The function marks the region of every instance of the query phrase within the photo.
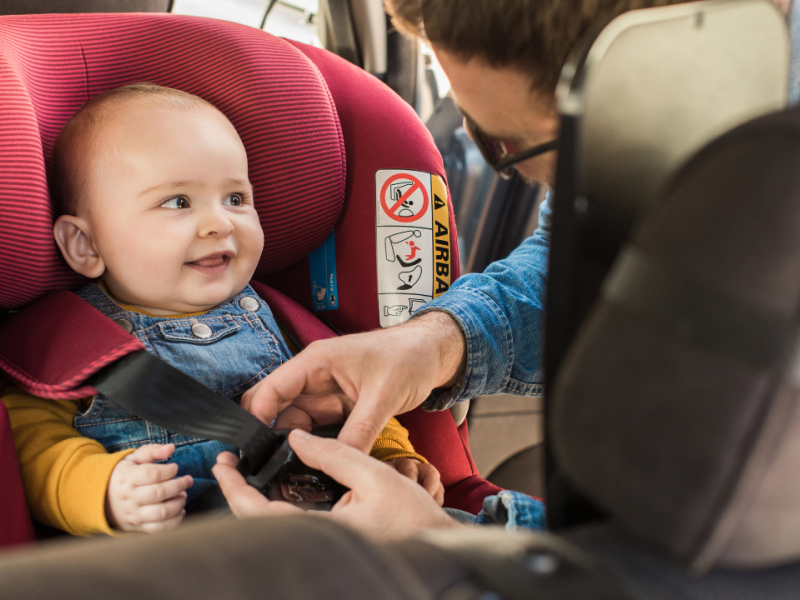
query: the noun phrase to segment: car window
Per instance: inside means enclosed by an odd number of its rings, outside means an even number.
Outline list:
[[[277,36],[320,47],[320,40],[317,30],[318,0],[279,0],[274,2],[270,0],[174,0],[172,12],[178,14],[206,17],[230,21],[262,29]]]

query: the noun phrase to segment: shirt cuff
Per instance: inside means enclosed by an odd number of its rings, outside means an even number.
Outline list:
[[[105,510],[106,493],[112,472],[123,458],[135,451],[134,449],[113,453],[97,452],[93,446],[87,446],[73,456],[65,467],[60,480],[58,492],[58,502],[65,530],[76,535],[90,535],[100,533],[110,535],[122,535],[123,533],[112,528],[107,521]]]
[[[457,322],[466,340],[466,363],[464,372],[453,387],[436,389],[421,406],[428,411],[445,410],[457,403],[484,395],[500,387],[503,381],[509,378],[513,362],[513,339],[510,324],[504,313],[495,301],[482,291],[466,287],[452,288],[444,295],[428,303],[415,314],[414,318],[433,311],[446,312]]]
[[[484,525],[500,525],[511,531],[526,529],[541,531],[547,529],[545,504],[541,500],[515,491],[504,490],[496,495],[485,498],[483,508],[477,517],[476,523]]]

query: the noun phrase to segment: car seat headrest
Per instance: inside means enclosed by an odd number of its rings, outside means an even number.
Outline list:
[[[555,386],[552,407],[552,437],[556,455],[567,479],[627,528],[666,547],[701,571],[713,566],[758,567],[800,559],[800,374],[800,175],[800,110],[796,109],[753,120],[712,142],[682,168],[637,227],[631,243],[619,256],[600,297],[569,351]]]
[[[64,264],[52,238],[52,217],[46,177],[54,140],[64,123],[85,101],[103,91],[131,82],[148,81],[194,93],[218,107],[234,124],[247,150],[250,178],[266,241],[257,274],[264,274],[294,263],[322,243],[337,221],[344,202],[346,172],[344,146],[337,114],[324,80],[313,63],[289,43],[258,30],[226,22],[166,14],[85,14],[77,15],[27,15],[0,18],[0,187],[0,307],[17,308],[52,290],[78,286],[83,281]]]

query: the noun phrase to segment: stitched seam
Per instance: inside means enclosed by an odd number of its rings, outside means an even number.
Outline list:
[[[143,421],[145,420],[138,417],[133,417],[131,418],[122,418],[114,420],[105,420],[99,423],[87,423],[79,425],[75,425],[76,429],[82,428],[102,426],[108,424],[114,424],[135,421]]]
[[[271,363],[264,368],[268,368],[274,365],[276,356],[280,357],[280,353],[275,336],[268,331],[260,318],[256,314],[246,315],[247,322],[262,339],[270,350]]]
[[[4,357],[0,356],[0,362],[6,371],[23,390],[41,397],[56,399],[79,399],[96,393],[92,387],[85,386],[77,390],[70,390],[76,385],[101,368],[134,351],[144,349],[144,345],[138,339],[133,339],[100,358],[93,361],[70,379],[57,384],[47,384],[40,381]]]

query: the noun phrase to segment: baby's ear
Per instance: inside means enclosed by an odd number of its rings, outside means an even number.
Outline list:
[[[90,226],[84,218],[68,215],[63,215],[56,220],[54,227],[54,238],[66,261],[73,270],[90,279],[95,279],[101,276],[105,269],[104,262],[95,248]]]

